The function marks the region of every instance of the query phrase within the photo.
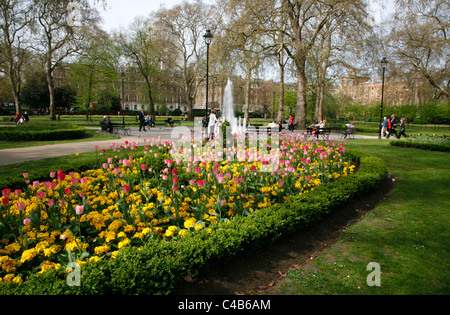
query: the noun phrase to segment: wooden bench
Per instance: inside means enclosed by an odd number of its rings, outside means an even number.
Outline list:
[[[125,126],[127,125],[123,124],[112,123],[113,131],[111,131],[115,134],[118,134],[119,130],[122,130],[125,136],[127,136],[131,135],[131,129]]]
[[[167,119],[164,123],[167,128],[169,126],[173,127],[173,125],[181,125],[181,120],[172,120],[172,125],[170,124],[168,120]]]
[[[125,124],[111,123],[111,126],[110,126],[104,122],[100,122],[100,124],[102,131],[105,131],[111,133],[118,134],[119,130],[123,131],[124,135],[129,136],[127,135],[131,135],[131,129],[127,127],[126,126]]]
[[[315,138],[319,140],[321,136],[322,140],[329,140],[330,132],[331,134],[331,129],[329,128],[319,129],[311,128],[307,128],[307,129],[305,132],[305,139],[307,140],[310,138]]]
[[[341,138],[345,139],[349,138],[354,139],[354,136],[356,129],[355,127],[347,127],[344,132],[344,133],[341,134]]]

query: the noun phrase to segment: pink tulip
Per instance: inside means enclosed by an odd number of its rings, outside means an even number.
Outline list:
[[[141,164],[141,166],[140,166],[142,171],[145,171],[146,169],[146,165],[145,164]]]
[[[53,178],[51,179],[55,178],[56,174],[55,172],[50,172],[50,178]]]
[[[172,179],[172,183],[174,184],[177,184],[179,180],[177,177],[175,177]]]
[[[78,205],[75,207],[75,211],[77,215],[81,215],[84,211],[84,206],[80,205]]]
[[[23,173],[23,177],[26,178],[29,176],[29,173]]]
[[[10,193],[11,193],[11,189],[3,189],[2,192],[2,196],[5,197],[9,197]]]
[[[54,200],[52,199],[50,199],[48,203],[49,208],[50,207],[53,207],[54,205]]]
[[[81,180],[81,184],[85,185],[87,183],[87,179],[85,178],[81,178],[80,182]]]
[[[14,193],[16,194],[14,195],[20,196],[22,192],[22,190],[20,189],[16,189]]]
[[[28,226],[31,222],[32,221],[28,218],[26,218],[23,220],[23,224],[26,226]]]
[[[41,192],[37,192],[36,197],[39,199],[43,199],[45,196],[45,192],[43,191],[39,191]]]
[[[189,185],[193,186],[194,185],[195,185],[196,180],[195,179],[191,179],[190,181],[189,179]]]
[[[17,209],[20,211],[24,210],[26,207],[26,206],[25,202],[18,202],[17,205]]]
[[[73,186],[77,186],[79,182],[79,179],[77,178],[73,178],[72,177],[71,182]]]

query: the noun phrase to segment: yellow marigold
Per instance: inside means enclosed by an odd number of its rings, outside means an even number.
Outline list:
[[[196,224],[194,228],[195,230],[199,230],[203,229],[203,225],[199,224]]]
[[[149,227],[145,228],[142,230],[142,234],[144,235],[148,235],[147,234],[152,232],[151,228],[147,228]]]
[[[103,244],[105,245],[95,247],[94,250],[95,254],[98,255],[104,255],[105,253],[110,251],[110,248],[108,244]]]
[[[123,224],[122,223],[120,220],[116,220],[112,222],[108,227],[109,230],[116,232],[121,228]]]
[[[42,273],[48,270],[54,269],[58,269],[62,266],[59,264],[48,261],[46,261],[42,264],[41,269],[42,270],[38,273]]]
[[[26,250],[22,252],[22,255],[20,261],[23,263],[27,261],[31,261],[38,253],[38,252],[35,247],[30,249]]]
[[[184,223],[184,227],[187,229],[189,229],[195,225],[196,221],[196,219],[194,218],[191,218],[187,219]]]
[[[119,242],[118,247],[119,249],[124,247],[128,245],[130,242],[131,241],[127,238],[126,237],[123,241]]]

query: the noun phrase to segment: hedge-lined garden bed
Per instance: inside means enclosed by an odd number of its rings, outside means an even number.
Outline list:
[[[192,229],[186,237],[154,237],[147,240],[144,246],[136,247],[123,247],[113,259],[90,260],[82,264],[81,273],[81,286],[67,286],[68,273],[62,268],[48,270],[42,273],[31,273],[23,283],[0,283],[0,294],[170,294],[181,277],[189,274],[196,275],[206,266],[216,260],[226,258],[248,249],[260,247],[274,241],[282,235],[301,229],[318,220],[338,206],[357,195],[378,187],[387,174],[386,166],[379,158],[361,155],[356,152],[350,152],[353,160],[360,163],[360,168],[355,174],[338,177],[299,195],[291,197],[288,202],[278,203],[245,216],[236,216],[218,223],[209,225],[207,229]]]
[[[72,124],[46,123],[32,123],[28,124],[9,127],[0,127],[0,140],[5,141],[17,142],[18,141],[42,141],[65,140],[81,139],[86,137],[85,128]]]
[[[450,145],[441,144],[435,143],[431,143],[415,141],[401,140],[392,140],[388,143],[393,146],[410,148],[414,148],[424,150],[437,151],[446,152],[450,152]]]

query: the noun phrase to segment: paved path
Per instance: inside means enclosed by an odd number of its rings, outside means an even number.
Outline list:
[[[144,144],[144,139],[150,140],[154,137],[157,141],[161,136],[161,141],[171,140],[171,128],[157,127],[149,130],[140,132],[138,128],[131,128],[131,136],[123,136],[123,133],[119,132],[120,139],[115,139],[99,141],[94,141],[78,142],[28,147],[20,148],[6,149],[0,150],[0,165],[6,165],[42,159],[88,152],[95,151],[95,146],[99,145],[99,149],[107,149],[114,143],[121,145],[125,145],[126,140],[129,143]]]
[[[147,128],[147,132],[139,132],[139,128],[135,128],[131,128],[131,136],[123,136],[123,133],[119,132],[120,139],[97,141],[76,142],[51,145],[36,146],[21,148],[17,148],[0,150],[0,165],[7,165],[29,161],[75,154],[95,151],[95,146],[99,145],[99,149],[107,149],[114,143],[121,145],[125,145],[125,142],[132,143],[136,143],[136,145],[144,145],[144,139],[149,140],[153,139],[158,140],[160,136],[162,141],[171,140],[173,128],[165,127]],[[377,139],[377,136],[365,136],[355,135],[355,139]],[[335,139],[340,140],[341,136],[338,134],[331,134],[329,139]]]

